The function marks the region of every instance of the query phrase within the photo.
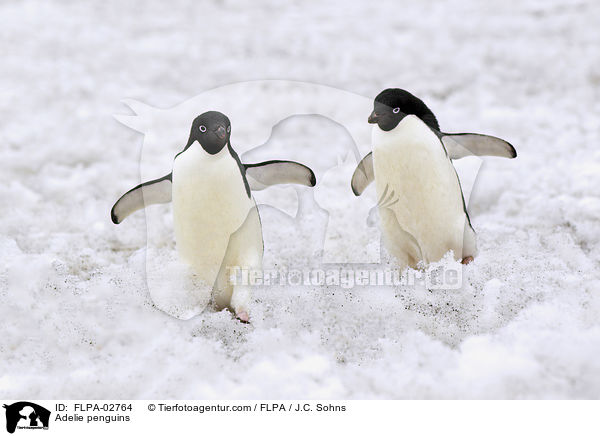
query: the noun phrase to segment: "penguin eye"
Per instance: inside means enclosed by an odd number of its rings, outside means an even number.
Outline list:
[[[396,114],[400,112],[400,108],[398,107],[393,109],[393,113]]]
[[[202,133],[206,132],[207,129],[206,128],[204,125],[200,125],[199,128],[199,129]]]
[[[227,133],[230,133],[231,127],[232,126],[228,126],[227,129]]]

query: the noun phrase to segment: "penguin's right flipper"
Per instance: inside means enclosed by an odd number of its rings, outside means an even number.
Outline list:
[[[298,184],[313,187],[316,185],[316,178],[314,173],[311,169],[304,165],[293,161],[274,160],[251,164],[243,164],[246,176],[250,189],[254,191],[259,191],[273,185],[282,184]]]
[[[374,181],[373,156],[371,151],[364,157],[358,165],[352,177],[351,184],[353,192],[356,196],[360,196],[370,183]]]
[[[450,159],[459,159],[468,156],[493,156],[509,158],[515,158],[517,155],[515,148],[508,142],[496,137],[487,135],[470,133],[464,133],[452,134],[439,132],[439,136],[448,153]]]
[[[118,224],[122,222],[125,218],[134,212],[149,205],[156,204],[167,203],[172,200],[172,172],[167,175],[151,181],[145,182],[135,187],[124,194],[114,205],[111,210],[111,218],[113,223]]]

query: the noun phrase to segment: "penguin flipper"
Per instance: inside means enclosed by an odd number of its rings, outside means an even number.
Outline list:
[[[316,185],[316,178],[314,173],[311,169],[304,165],[293,161],[274,160],[251,164],[243,164],[247,180],[251,190],[255,191],[259,191],[273,185],[282,184],[298,184],[313,187]]]
[[[111,218],[113,223],[118,224],[122,222],[125,218],[134,212],[147,206],[153,204],[169,203],[172,199],[172,173],[163,177],[143,183],[133,188],[124,194],[114,205],[111,210]]]
[[[362,193],[374,179],[373,158],[372,152],[369,152],[361,161],[358,165],[352,176],[351,185],[353,192],[356,196],[360,196]]]
[[[515,148],[508,142],[496,137],[487,135],[470,133],[464,133],[452,134],[440,132],[440,138],[448,153],[450,159],[459,159],[463,157],[474,155],[475,156],[493,156],[509,158],[515,158],[517,155]]]

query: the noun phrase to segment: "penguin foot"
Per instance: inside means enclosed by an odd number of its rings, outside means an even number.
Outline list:
[[[464,265],[466,265],[474,261],[474,257],[472,256],[468,256],[464,258],[463,258],[461,262]]]
[[[241,311],[236,313],[236,318],[241,322],[246,324],[249,323],[249,316],[247,312],[245,311]]]

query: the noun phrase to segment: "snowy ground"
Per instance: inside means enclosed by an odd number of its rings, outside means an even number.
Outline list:
[[[274,1],[242,5],[229,2],[73,2],[27,1],[0,4],[1,93],[0,162],[2,167],[0,249],[0,398],[600,398],[600,234],[598,230],[600,171],[600,4],[596,1],[479,1],[346,3],[312,6],[300,1],[285,7]],[[470,204],[471,218],[479,236],[480,256],[465,271],[461,290],[425,292],[405,288],[279,287],[257,290],[252,325],[240,325],[226,312],[207,311],[188,321],[175,320],[153,307],[146,284],[146,226],[143,212],[114,227],[108,212],[119,195],[139,181],[143,136],[117,122],[112,115],[129,113],[119,100],[130,97],[166,109],[219,85],[261,79],[297,80],[330,86],[371,98],[386,86],[403,87],[423,98],[437,115],[443,130],[490,133],[511,141],[520,153],[516,160],[485,159]],[[315,167],[319,181],[325,180],[349,137],[343,128],[318,117],[295,117],[276,126],[272,139],[281,141],[280,157],[297,157]],[[300,231],[292,232],[281,216],[264,206],[265,265],[320,266]],[[275,189],[271,195],[286,207],[329,198],[331,209],[353,210],[345,179],[324,186],[334,191]],[[240,98],[250,114],[261,113],[261,95]],[[156,160],[168,168],[173,154],[169,147]],[[322,215],[307,211],[303,223],[321,222]],[[350,227],[341,227],[340,238],[352,238]],[[154,209],[168,221],[168,205]],[[238,131],[239,143],[252,142]]]

